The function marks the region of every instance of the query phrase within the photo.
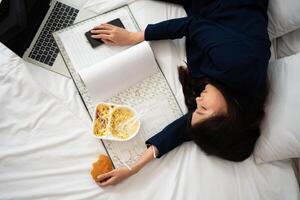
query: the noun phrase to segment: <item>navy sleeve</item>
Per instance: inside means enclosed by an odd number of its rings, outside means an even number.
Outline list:
[[[153,145],[158,149],[159,153],[160,154],[156,157],[158,158],[170,151],[181,144],[186,141],[190,141],[192,139],[186,134],[186,130],[191,122],[191,117],[192,113],[187,113],[167,126],[160,132],[155,135],[146,141],[147,146],[148,145]]]
[[[216,67],[221,67],[223,70],[237,66],[242,66],[248,62],[251,56],[251,52],[250,47],[246,45],[248,39],[240,34],[228,29],[221,25],[215,22],[201,18],[197,17],[190,17],[178,18],[165,21],[155,24],[151,24],[146,27],[145,32],[145,40],[149,41],[153,40],[174,39],[181,38],[185,36],[194,44],[198,46],[205,52],[210,56],[212,61]]]
[[[150,24],[146,27],[145,32],[145,40],[147,41],[156,40],[173,39],[182,38],[182,37],[187,35],[189,29],[189,25],[193,19],[193,17],[185,17],[181,18],[178,18],[165,21],[155,24]]]

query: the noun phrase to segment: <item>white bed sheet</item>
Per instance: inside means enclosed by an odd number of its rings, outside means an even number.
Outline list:
[[[207,156],[191,142],[185,144],[158,160],[152,162],[137,174],[129,178],[119,185],[103,189],[98,187],[92,180],[89,174],[90,166],[100,153],[104,153],[103,147],[90,134],[90,122],[74,86],[70,80],[43,69],[27,65],[4,46],[0,43],[0,103],[1,107],[0,124],[0,199],[106,199],[114,200],[125,199],[190,199],[225,200],[252,199],[280,200],[284,199],[295,200],[300,198],[298,186],[290,160],[256,165],[252,158],[240,163],[234,163],[216,158]],[[176,96],[180,96],[181,90],[178,84],[172,53],[175,44],[165,42],[161,52],[154,50],[157,56],[163,55],[160,62],[164,62],[163,70]],[[164,15],[169,16],[178,10],[157,2],[153,8],[159,10],[163,8],[170,8],[170,13]],[[143,20],[142,12],[134,16]],[[144,6],[140,2],[134,7]],[[160,44],[156,42],[157,50]],[[144,24],[148,23],[145,18]]]

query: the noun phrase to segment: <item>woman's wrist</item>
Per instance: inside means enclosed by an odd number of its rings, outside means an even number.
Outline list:
[[[152,145],[150,146],[149,146],[139,161],[135,163],[131,166],[131,170],[132,174],[138,173],[143,167],[145,165],[152,160],[155,159],[159,152],[157,148],[153,145]]]
[[[144,41],[144,32],[131,32],[130,35],[131,39],[131,43],[134,44],[136,44],[140,42]]]
[[[132,165],[131,169],[131,173],[132,175],[138,173],[142,167],[142,166],[139,165],[139,164],[136,164]]]

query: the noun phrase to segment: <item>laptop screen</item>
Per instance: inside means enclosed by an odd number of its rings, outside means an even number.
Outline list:
[[[0,41],[13,51],[21,57],[30,44],[43,19],[47,12],[49,8],[50,0],[14,0],[3,0],[0,4]]]

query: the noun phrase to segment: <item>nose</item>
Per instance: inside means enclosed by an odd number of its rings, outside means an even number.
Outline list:
[[[202,96],[198,97],[196,99],[197,102],[201,102],[203,98]]]

